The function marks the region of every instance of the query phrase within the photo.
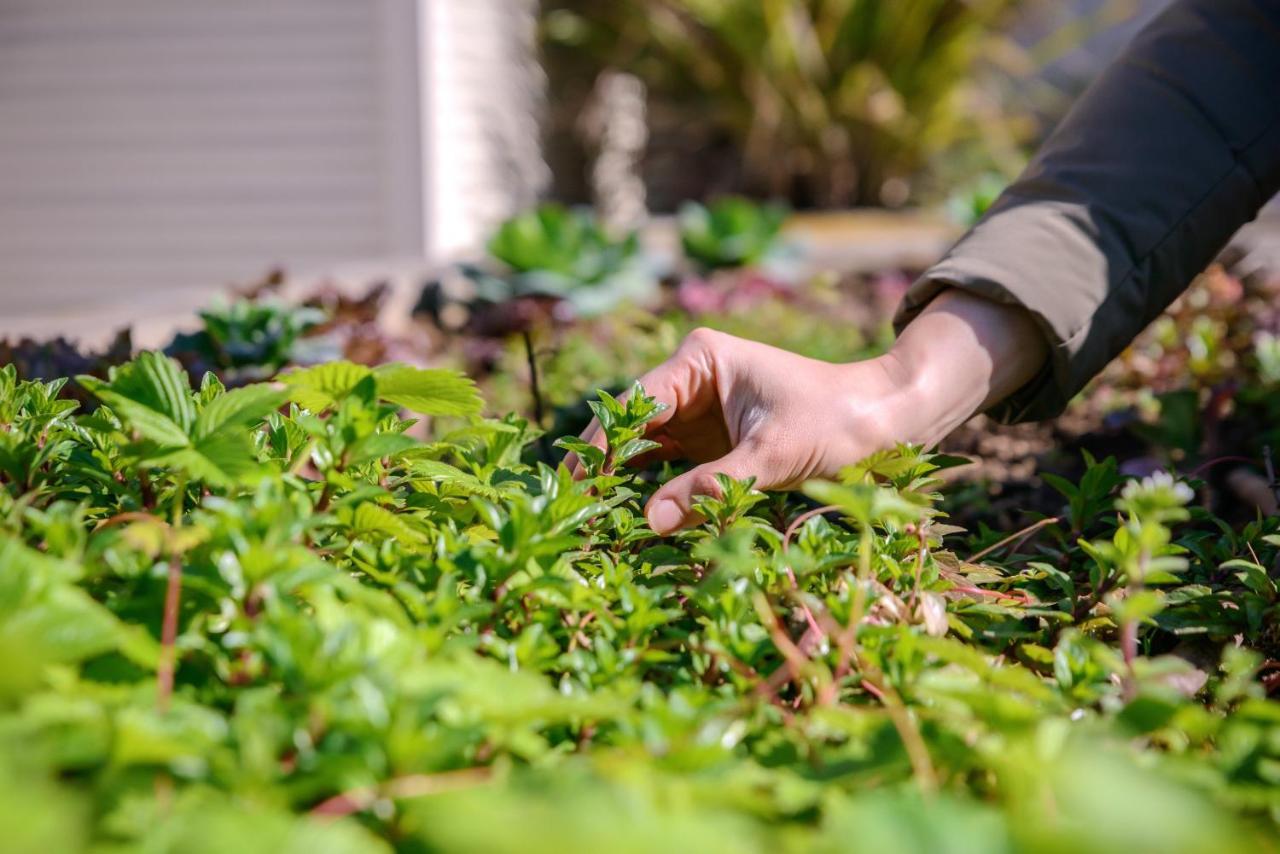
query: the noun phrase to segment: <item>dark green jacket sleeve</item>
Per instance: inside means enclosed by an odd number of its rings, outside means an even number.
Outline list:
[[[1007,422],[1052,417],[1186,287],[1243,224],[1280,188],[1280,0],[1175,0],[1089,88],[1024,171],[976,226],[909,290],[896,321],[900,329],[945,287],[955,287],[1028,309],[1051,344],[1051,360],[1039,377],[990,414]]]

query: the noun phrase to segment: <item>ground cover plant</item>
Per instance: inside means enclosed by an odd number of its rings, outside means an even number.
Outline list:
[[[193,389],[175,361],[147,352],[105,377],[78,380],[102,405],[90,414],[58,395],[65,381],[20,382],[10,366],[0,372],[0,805],[10,850],[558,851],[563,850],[1266,850],[1280,815],[1280,705],[1273,701],[1278,527],[1271,517],[1232,529],[1194,504],[1195,481],[1122,478],[1113,461],[1093,461],[1079,483],[1060,483],[1066,509],[1022,532],[965,537],[937,513],[936,472],[951,461],[909,449],[879,455],[797,495],[765,495],[732,480],[700,506],[706,523],[672,539],[653,536],[638,509],[667,471],[637,471],[625,465],[650,448],[642,433],[658,407],[637,388],[623,401],[604,394],[593,404],[609,442],[598,454],[565,440],[589,468],[583,481],[535,460],[536,431],[522,418],[483,419],[473,384],[450,371],[331,362],[228,391],[211,375]],[[425,440],[408,435],[417,416],[432,418]]]

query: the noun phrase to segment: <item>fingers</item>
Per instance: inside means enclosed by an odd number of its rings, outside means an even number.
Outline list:
[[[695,524],[701,519],[692,507],[698,496],[706,495],[719,496],[719,487],[714,475],[723,474],[739,480],[760,475],[758,457],[754,444],[744,444],[735,448],[722,458],[699,466],[663,485],[649,500],[644,511],[650,527],[658,534],[667,534]]]

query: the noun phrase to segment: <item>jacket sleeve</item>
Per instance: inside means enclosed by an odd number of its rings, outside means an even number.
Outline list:
[[[990,413],[1004,422],[1051,418],[1185,288],[1241,227],[1280,189],[1280,0],[1175,0],[1088,89],[1026,168],[977,225],[911,287],[894,321],[900,329],[943,289],[951,286],[1028,309],[1050,344],[1051,359],[1038,377]]]

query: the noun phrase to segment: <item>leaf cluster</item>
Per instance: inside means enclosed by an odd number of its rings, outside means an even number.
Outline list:
[[[521,850],[845,850],[852,844],[886,850],[1253,850],[1272,832],[1280,803],[1280,705],[1266,698],[1267,650],[1278,603],[1270,568],[1280,555],[1280,531],[1268,520],[1236,532],[1203,517],[1171,479],[1123,485],[1104,471],[1073,522],[1042,525],[1037,541],[990,550],[1001,559],[963,560],[937,505],[937,471],[950,461],[904,447],[795,496],[770,496],[728,478],[698,506],[706,524],[668,539],[646,527],[641,507],[661,477],[622,467],[650,449],[644,432],[661,408],[637,387],[624,401],[602,394],[594,407],[606,440],[596,457],[571,441],[587,476],[525,460],[538,432],[521,418],[483,419],[473,384],[453,372],[332,362],[229,392],[210,376],[194,390],[172,360],[148,352],[103,380],[81,379],[103,405],[87,416],[56,396],[61,383],[24,383],[0,369],[0,799],[18,850]],[[1198,665],[1173,652],[1188,637],[1208,651]],[[452,419],[428,431],[404,412]],[[1124,654],[1124,627],[1134,626],[1137,655]]]

